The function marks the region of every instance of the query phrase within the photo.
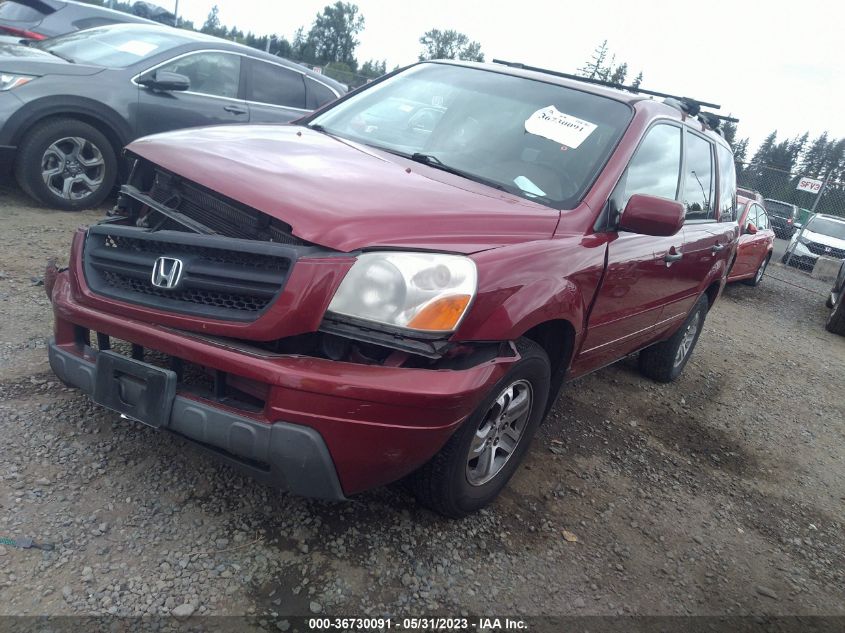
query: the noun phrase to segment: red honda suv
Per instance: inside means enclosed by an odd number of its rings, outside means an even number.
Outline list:
[[[734,161],[729,147],[694,101],[657,100],[516,65],[428,61],[392,74],[293,124],[198,128],[143,138],[127,146],[134,166],[111,217],[74,235],[69,270],[48,274],[47,284],[55,312],[55,337],[49,346],[50,363],[60,379],[89,393],[94,401],[144,423],[182,435],[270,483],[303,495],[338,499],[406,477],[422,503],[448,516],[463,516],[488,504],[511,478],[563,383],[637,352],[642,373],[664,383],[677,378],[692,353],[708,310],[720,294],[737,239]]]

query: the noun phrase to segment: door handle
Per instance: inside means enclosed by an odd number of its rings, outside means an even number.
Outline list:
[[[716,253],[721,251],[725,248],[725,244],[721,244],[717,243],[713,245],[712,249],[711,249],[713,253]]]
[[[683,257],[683,253],[678,251],[674,252],[671,250],[665,254],[663,258],[665,263],[670,264],[679,260]]]
[[[247,110],[239,106],[227,105],[223,109],[228,112],[234,114],[239,115],[246,114]]]

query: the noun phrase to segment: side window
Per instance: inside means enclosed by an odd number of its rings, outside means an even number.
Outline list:
[[[335,100],[338,97],[325,85],[308,77],[305,78],[307,91],[306,108],[312,110],[317,109]]]
[[[758,221],[756,225],[758,229],[762,230],[769,228],[769,223],[767,214],[765,210],[758,206],[757,208],[758,212]]]
[[[256,60],[251,60],[252,72],[247,100],[273,105],[305,109],[305,84],[302,74],[277,65]]]
[[[159,70],[182,74],[190,80],[190,91],[203,94],[231,98],[237,98],[239,85],[241,57],[237,55],[213,52],[203,52],[189,55],[176,60],[159,68]]]
[[[704,138],[687,131],[686,136],[686,155],[683,202],[686,208],[686,220],[715,219],[715,210],[713,206],[714,180],[714,170],[712,144]]]
[[[626,170],[624,192],[622,199],[623,208],[633,194],[641,193],[671,199],[677,199],[681,153],[681,128],[673,125],[659,124],[649,130],[640,145]]]
[[[736,173],[733,153],[726,147],[721,145],[717,145],[717,153],[719,161],[719,222],[731,222],[736,220]]]
[[[741,228],[744,233],[745,229],[749,223],[754,224],[757,228],[758,224],[759,206],[753,203],[749,203],[749,210],[747,216],[745,220],[745,225]]]

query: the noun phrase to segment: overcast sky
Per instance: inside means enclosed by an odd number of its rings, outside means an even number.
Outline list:
[[[741,0],[710,0],[706,2],[605,0],[570,2],[550,0],[357,0],[366,23],[357,52],[359,63],[371,58],[387,60],[388,69],[415,61],[420,50],[419,37],[430,28],[459,30],[480,43],[488,61],[496,57],[573,73],[586,61],[596,46],[607,38],[610,50],[629,65],[629,81],[641,69],[645,75],[642,87],[722,104],[721,112],[739,117],[739,137],[751,137],[751,153],[768,133],[776,129],[780,140],[809,131],[812,138],[826,130],[834,137],[845,137],[845,55],[843,51],[845,4],[836,0],[804,0],[800,2]],[[328,0],[179,0],[179,14],[200,26],[214,3],[219,6],[221,23],[262,34],[275,33],[291,38],[299,25],[308,28]],[[164,7],[175,0],[159,0]]]

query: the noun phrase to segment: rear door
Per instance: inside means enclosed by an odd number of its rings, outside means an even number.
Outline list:
[[[247,75],[246,86],[246,99],[249,103],[251,122],[278,123],[286,123],[301,117],[308,112],[306,108],[306,87],[304,74],[279,64],[247,57],[244,57]]]
[[[590,314],[588,329],[579,357],[590,367],[597,367],[637,350],[653,337],[665,303],[679,290],[675,277],[675,267],[682,256],[683,232],[669,237],[657,237],[617,231],[608,243],[608,263],[605,276]],[[641,193],[672,199],[677,199],[680,175],[682,127],[672,122],[660,122],[648,130],[612,196],[611,204],[622,210],[632,194]]]
[[[734,255],[738,227],[735,221],[736,189],[733,157],[730,151],[720,146],[721,162],[716,163],[716,145],[703,135],[686,128],[685,132],[682,200],[686,209],[684,228],[684,256],[675,269],[676,283],[680,290],[664,310],[661,320],[668,324],[684,319],[708,283],[723,276],[728,264]],[[718,206],[716,197],[717,185],[721,185]],[[722,167],[717,180],[717,168],[720,163]]]
[[[198,51],[182,55],[144,72],[168,71],[186,76],[190,82],[190,88],[186,91],[158,91],[139,85],[139,111],[136,125],[138,136],[178,129],[201,126],[250,122],[249,108],[242,98],[242,55],[221,51]]]

